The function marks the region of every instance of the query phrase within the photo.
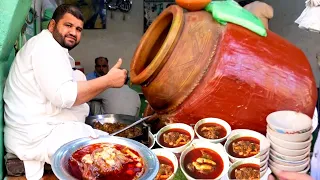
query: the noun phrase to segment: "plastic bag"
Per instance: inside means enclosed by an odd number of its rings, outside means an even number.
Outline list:
[[[212,13],[213,18],[218,22],[224,25],[228,22],[230,22],[239,25],[252,31],[261,36],[267,36],[267,33],[265,28],[261,20],[250,12],[243,8],[236,2],[232,0],[229,0],[225,1],[213,1],[206,6],[205,10],[211,13]]]
[[[304,29],[315,32],[320,32],[320,6],[312,7],[307,6],[302,13],[295,22],[296,23],[299,25],[299,28]]]

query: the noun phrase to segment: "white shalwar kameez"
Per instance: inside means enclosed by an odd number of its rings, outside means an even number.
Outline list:
[[[74,71],[71,65],[74,61],[69,54],[67,49],[63,48],[53,37],[51,33],[47,30],[43,30],[41,33],[30,39],[18,53],[12,65],[6,84],[4,92],[5,109],[4,118],[5,122],[4,133],[4,142],[6,151],[17,155],[24,163],[27,180],[39,180],[43,175],[45,162],[49,163],[52,156],[57,149],[64,144],[72,140],[83,137],[96,137],[102,134],[107,135],[101,131],[95,130],[84,123],[86,117],[89,113],[89,108],[86,103],[78,106],[73,106],[77,96],[77,81],[82,80],[86,80],[84,75],[79,75],[79,71]]]

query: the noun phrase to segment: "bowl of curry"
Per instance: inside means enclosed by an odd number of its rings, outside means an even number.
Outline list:
[[[261,139],[265,138],[263,135],[257,132],[250,130],[247,130],[243,131],[239,131],[236,133],[231,133],[231,134],[224,145],[225,150],[229,157],[229,159],[231,163],[248,158],[252,158],[259,157],[260,155],[260,145]]]
[[[194,127],[194,130],[196,134],[199,139],[203,139],[214,143],[218,143],[222,142],[227,139],[231,132],[231,128],[229,124],[225,121],[221,119],[215,118],[205,118],[200,120],[199,120]]]
[[[250,158],[242,160],[236,162],[231,165],[228,171],[228,175],[229,179],[248,179],[256,180],[260,179],[260,160],[256,158]]]
[[[97,138],[81,138],[65,144],[56,151],[52,158],[52,170],[58,179],[79,180],[83,179],[87,180],[91,179],[100,180],[110,179],[145,180],[156,177],[159,169],[159,162],[157,156],[146,146],[141,146],[141,144],[133,140],[121,137],[107,136],[101,136]]]

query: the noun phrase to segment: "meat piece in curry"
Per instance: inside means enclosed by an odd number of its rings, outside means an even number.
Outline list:
[[[212,160],[213,158],[208,154],[202,150],[202,152],[201,150],[202,156],[196,159],[196,161],[194,161],[191,163],[187,164],[187,168],[192,172],[197,171],[203,174],[207,174],[211,172],[215,169],[216,164],[217,163]]]

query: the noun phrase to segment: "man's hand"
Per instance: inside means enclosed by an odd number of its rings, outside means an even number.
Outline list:
[[[110,86],[116,88],[122,87],[124,84],[127,77],[127,71],[124,69],[120,69],[120,68],[122,64],[122,59],[120,58],[117,63],[113,66],[105,76],[107,77],[107,81],[109,81]]]
[[[315,180],[312,177],[306,174],[299,173],[295,172],[290,172],[282,171],[278,173],[277,174],[277,178],[280,180]],[[268,176],[268,180],[276,180],[276,178],[272,175],[271,174]]]

